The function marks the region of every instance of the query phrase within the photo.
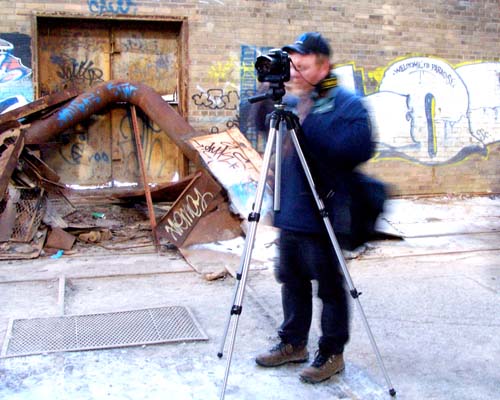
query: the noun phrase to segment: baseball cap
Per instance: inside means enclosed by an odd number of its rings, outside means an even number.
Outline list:
[[[283,47],[282,50],[288,52],[296,52],[302,54],[322,54],[330,56],[330,48],[328,43],[324,37],[320,33],[316,32],[307,32],[300,35],[293,44],[288,45]]]

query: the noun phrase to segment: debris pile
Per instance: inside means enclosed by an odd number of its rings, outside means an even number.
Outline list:
[[[153,246],[157,250],[232,238],[241,234],[240,219],[230,211],[225,191],[201,164],[197,153],[193,146],[179,136],[193,131],[179,115],[180,123],[171,127],[170,135],[178,135],[172,138],[194,163],[197,169],[195,173],[177,182],[161,184],[151,188],[147,181],[143,180],[143,189],[100,198],[84,197],[79,196],[60,181],[60,177],[43,161],[38,146],[62,129],[53,122],[68,110],[82,109],[82,98],[87,98],[89,94],[66,91],[48,96],[0,116],[0,259],[13,259],[34,258],[44,255],[58,256],[75,252],[76,247],[98,246],[110,250],[124,250],[139,247]],[[135,85],[138,91],[148,96],[126,97],[133,108],[138,101],[156,109],[169,106],[160,102],[161,97],[149,88]],[[166,126],[178,120],[170,111],[157,114],[169,121],[155,121],[161,126]],[[105,88],[110,92],[124,83],[107,82],[103,87],[90,89],[94,94]],[[73,119],[75,124],[88,117],[94,109],[89,105],[90,110],[83,110],[78,118]],[[189,137],[197,136],[191,133]]]

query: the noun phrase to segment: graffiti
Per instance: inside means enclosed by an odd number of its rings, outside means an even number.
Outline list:
[[[59,33],[57,40],[53,40],[51,36],[42,35],[39,37],[40,45],[39,47],[44,49],[48,54],[69,54],[73,55],[78,54],[92,55],[96,58],[102,53],[108,42],[108,38],[104,36],[104,32],[95,31],[87,30],[76,30],[70,27],[67,28],[61,27],[58,29]]]
[[[144,154],[145,164],[150,174],[156,173],[160,177],[167,164],[164,154],[164,143],[162,140],[161,129],[154,126],[148,118],[138,118],[139,125],[138,127]],[[140,176],[140,171],[137,158],[137,154],[135,148],[135,139],[132,129],[132,119],[130,113],[128,113],[122,117],[120,122],[119,137],[117,145],[120,153],[120,159],[124,160],[127,174],[136,178]],[[153,164],[153,154],[156,154],[156,158]],[[157,171],[152,171],[153,165]],[[161,159],[157,160],[160,155]]]
[[[235,128],[239,128],[239,115],[237,114],[234,118],[226,122],[226,128],[229,129]]]
[[[63,126],[74,120],[78,116],[82,114],[91,114],[93,109],[97,107],[102,100],[100,96],[100,90],[98,90],[94,93],[84,93],[74,100],[72,101],[58,113],[57,119],[59,126]],[[106,85],[107,90],[108,90],[123,101],[129,101],[136,91],[137,89],[135,86],[129,83],[116,84],[110,83]]]
[[[108,154],[106,152],[102,151],[103,152],[97,152],[92,155],[88,157],[89,162],[92,161],[106,163],[110,163],[110,158]]]
[[[4,84],[12,81],[19,80],[31,74],[31,70],[25,67],[22,62],[19,58],[15,57],[10,53],[14,46],[10,43],[4,40],[0,39],[0,84]]]
[[[238,71],[237,61],[235,57],[231,57],[228,61],[223,63],[221,62],[217,62],[208,69],[208,77],[216,81],[232,81],[232,76],[234,72]]]
[[[192,141],[199,153],[203,155],[206,162],[209,166],[212,162],[223,163],[231,169],[239,169],[241,168],[246,169],[247,164],[253,167],[250,160],[241,150],[240,146],[236,143],[232,141],[213,142],[208,144],[198,142],[196,139]]]
[[[15,46],[14,41],[19,42],[23,47],[27,41],[30,41],[26,35],[16,34],[2,34],[2,36],[7,37],[13,42],[0,38],[0,114],[7,112],[15,108],[26,104],[33,100],[33,91],[31,78],[32,70],[24,65],[21,58],[15,56],[14,53]]]
[[[477,63],[453,67],[443,60],[434,59],[429,57],[413,57],[393,62],[379,78],[378,91],[365,97],[366,104],[371,113],[374,129],[378,142],[378,153],[376,160],[391,158],[401,158],[427,165],[439,165],[458,161],[473,153],[486,154],[486,146],[500,140],[500,85],[495,78],[500,70],[500,63]]]
[[[60,135],[60,139],[64,145],[58,147],[58,155],[61,159],[69,168],[67,167],[69,174],[76,167],[77,172],[80,179],[100,180],[109,170],[111,162],[111,158],[107,152],[102,150],[97,150],[91,143],[89,139],[90,137],[89,133],[80,131],[76,135],[74,131],[72,132],[66,132]]]
[[[120,45],[123,49],[124,51],[129,52],[138,51],[143,52],[147,49],[143,48],[145,47],[145,41],[143,37],[139,37],[135,34],[133,34],[132,37],[126,38],[120,41]],[[156,48],[152,50],[157,50]]]
[[[260,156],[238,129],[234,128],[225,132],[191,139],[190,143],[197,151],[203,161],[213,175],[226,189],[232,205],[241,216],[246,216],[251,211],[261,170],[262,160]],[[263,202],[263,210],[262,215],[264,219],[268,217],[272,207],[272,197],[270,188],[266,186]]]
[[[77,117],[83,114],[94,108],[94,105],[100,103],[101,99],[99,96],[99,92],[94,93],[84,93],[76,99],[72,101],[58,113],[57,120],[60,126],[66,125]]]
[[[125,101],[129,101],[135,93],[137,91],[137,87],[129,83],[125,83],[117,84],[109,83],[106,87],[116,96],[121,99]]]
[[[237,114],[234,118],[227,121],[225,122],[223,131],[224,130],[235,128],[239,128],[239,115]],[[210,133],[212,134],[216,134],[220,132],[219,127],[217,126],[212,126],[210,129]]]
[[[93,61],[86,60],[78,62],[75,58],[64,55],[62,56],[52,56],[51,61],[59,67],[59,69],[56,74],[63,80],[63,83],[69,82],[70,83],[78,83],[85,82],[89,87],[97,83],[103,82],[103,71],[100,69],[95,67]]]
[[[84,151],[84,146],[79,143],[75,143],[77,144],[72,144],[70,149],[71,159],[72,160],[74,165],[80,164],[80,161],[83,155]]]
[[[91,153],[92,148],[88,143],[88,133],[80,133],[74,137],[73,143],[71,143],[66,146],[60,146],[59,153],[62,158],[67,164],[74,165],[80,165],[87,160],[87,165],[93,162],[110,164],[110,156],[104,151],[98,151],[87,156],[85,153]],[[62,140],[64,141],[68,140],[63,133]]]
[[[69,144],[70,139],[67,134],[62,133],[61,138],[64,143],[68,143],[68,145],[59,147],[59,153],[61,157],[67,164],[72,165],[80,165],[83,158],[88,141],[88,134],[84,133],[80,133],[74,137],[73,143]]]
[[[88,0],[87,3],[88,3],[89,11],[93,14],[98,14],[100,15],[105,13],[120,14],[129,14],[133,6],[136,6],[136,3],[130,0],[111,0]]]
[[[487,156],[487,146],[500,140],[500,62],[479,62],[460,65],[455,67],[443,60],[431,57],[406,57],[395,61],[385,68],[378,68],[368,74],[367,83],[364,79],[364,71],[356,67],[353,62],[334,66],[342,86],[362,96],[370,114],[377,143],[377,154],[374,161],[386,159],[399,158],[426,165],[439,165],[457,162],[475,153]],[[250,136],[256,131],[249,124],[250,106],[247,98],[257,93],[257,81],[251,68],[257,56],[265,52],[266,48],[246,46],[242,46],[241,61],[240,101],[239,110],[241,131]],[[373,89],[368,95],[365,86],[368,82]]]
[[[186,195],[183,200],[183,204],[173,212],[171,217],[166,220],[164,229],[175,240],[183,235],[187,231],[191,229],[194,221],[198,220],[206,210],[210,200],[214,198],[214,194],[209,192],[201,193],[196,187],[193,194]]]
[[[239,102],[239,95],[237,91],[233,90],[224,93],[224,89],[210,89],[194,95],[192,97],[195,105],[213,110],[219,110],[223,109],[228,110],[237,110]]]

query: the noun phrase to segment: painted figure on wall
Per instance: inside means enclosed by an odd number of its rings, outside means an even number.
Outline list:
[[[33,91],[31,78],[32,74],[32,70],[24,65],[21,59],[14,55],[14,44],[4,39],[0,38],[0,114],[4,113],[18,107],[33,101]]]

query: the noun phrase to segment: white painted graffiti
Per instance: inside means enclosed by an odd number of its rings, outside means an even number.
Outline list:
[[[203,213],[207,208],[210,200],[215,197],[211,192],[202,193],[195,187],[193,195],[189,194],[184,199],[184,204],[173,212],[171,217],[166,220],[165,227],[166,232],[172,236],[175,240],[180,237],[191,228],[194,222],[201,217]]]
[[[378,83],[375,91],[366,93],[364,72],[352,62],[336,66],[335,71],[342,85],[362,96],[371,116],[377,147],[376,160],[397,158],[427,165],[447,164],[459,161],[474,153],[486,156],[488,152],[488,146],[500,140],[500,62],[476,62],[453,66],[444,60],[432,57],[407,57],[393,62],[385,68],[378,68],[367,73],[370,82]],[[250,132],[248,124],[248,97],[257,92],[257,80],[249,75],[247,79],[240,79],[240,127],[244,133]],[[242,50],[241,69],[246,70],[253,62],[256,56],[267,49],[243,45]]]
[[[413,57],[395,62],[386,69],[379,83],[378,92],[368,95],[364,99],[371,115],[378,146],[378,159],[389,158],[403,158],[429,165],[443,164],[458,161],[473,153],[487,154],[486,146],[500,140],[500,63],[477,63],[454,67],[443,60],[426,57]],[[338,72],[342,83],[355,89],[354,69],[350,66]]]

